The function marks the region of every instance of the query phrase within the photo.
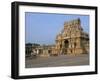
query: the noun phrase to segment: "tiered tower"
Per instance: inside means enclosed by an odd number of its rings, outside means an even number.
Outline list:
[[[81,26],[81,22],[79,18],[68,22],[66,22],[64,23],[64,27],[61,32],[57,35],[56,40],[56,48],[55,46],[56,50],[56,53],[59,54],[76,54],[74,55],[79,54],[85,54],[89,53],[89,35],[85,32],[84,32],[82,27]]]

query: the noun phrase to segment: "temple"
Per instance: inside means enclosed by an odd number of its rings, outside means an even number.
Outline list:
[[[48,45],[44,46],[38,45],[37,46],[31,45],[30,48],[31,48],[30,53],[28,52],[29,50],[26,51],[26,56],[29,56],[33,54],[33,55],[44,56],[52,56],[65,55],[69,55],[67,54],[72,55],[87,54],[89,53],[89,37],[88,33],[84,32],[83,28],[82,28],[80,19],[78,18],[79,19],[72,20],[64,23],[64,27],[63,28],[56,37],[55,40],[55,45]],[[27,46],[30,46],[28,45],[26,45],[26,48],[27,50],[28,48]]]

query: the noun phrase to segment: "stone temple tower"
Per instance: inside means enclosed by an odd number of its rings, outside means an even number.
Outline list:
[[[58,54],[74,54],[72,55],[76,54],[74,55],[79,54],[88,54],[89,52],[89,35],[85,32],[83,30],[83,28],[82,28],[80,19],[79,18],[71,21],[69,21],[64,23],[64,27],[60,33],[56,36],[56,46],[55,44],[56,48],[55,46],[56,52]]]

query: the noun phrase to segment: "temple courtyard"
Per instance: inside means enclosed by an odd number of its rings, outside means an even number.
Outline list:
[[[36,57],[26,58],[25,61],[25,67],[27,68],[31,68],[44,67],[52,67],[65,66],[78,66],[85,65],[89,65],[89,54],[83,54],[81,55],[74,56],[72,55],[62,55],[56,56],[42,57]]]

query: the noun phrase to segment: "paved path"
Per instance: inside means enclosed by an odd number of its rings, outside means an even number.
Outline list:
[[[48,57],[39,57],[30,59],[26,59],[26,64],[25,62],[26,66],[25,64],[26,68],[32,68],[36,67],[34,68],[39,67],[50,67],[63,66],[72,66],[85,65],[89,65],[89,55],[88,54],[84,54],[84,55],[75,56],[67,55],[56,56]]]

